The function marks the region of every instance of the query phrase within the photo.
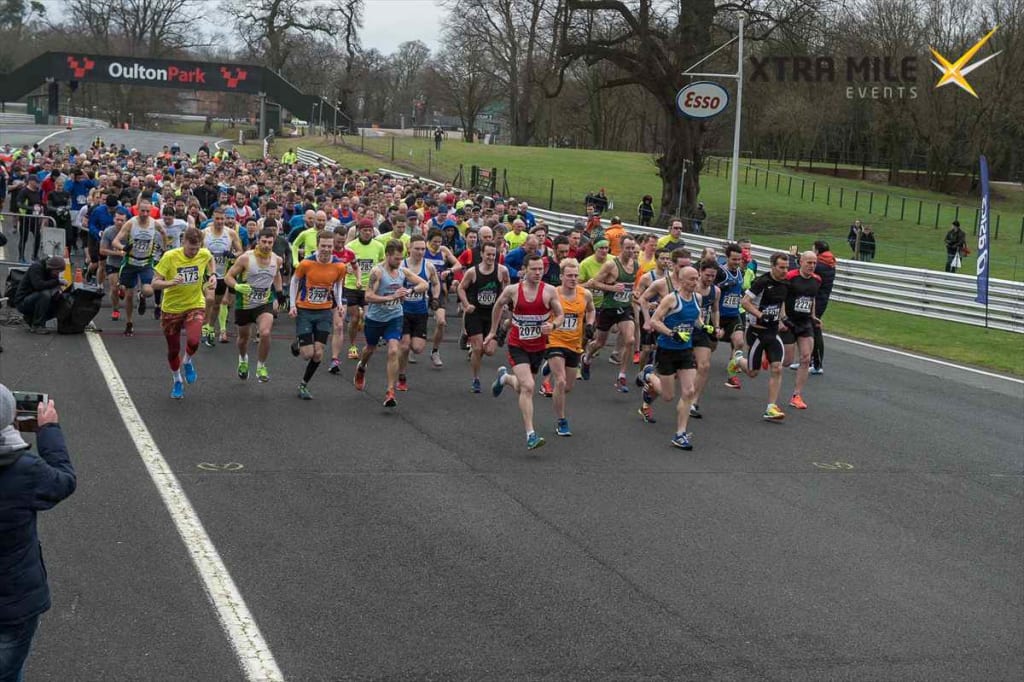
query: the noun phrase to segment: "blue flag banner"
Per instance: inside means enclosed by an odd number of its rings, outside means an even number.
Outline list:
[[[977,275],[977,290],[976,303],[987,304],[988,300],[989,278],[990,232],[990,210],[989,177],[987,161],[985,156],[980,156],[981,205],[978,230]]]

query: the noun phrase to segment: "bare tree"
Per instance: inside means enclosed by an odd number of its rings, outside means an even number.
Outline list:
[[[64,11],[67,20],[63,26],[68,35],[84,30],[93,41],[92,47],[127,55],[151,57],[162,57],[180,54],[184,51],[209,44],[202,33],[196,30],[196,24],[202,4],[199,0],[65,0]]]
[[[250,46],[258,46],[263,52],[263,64],[279,73],[284,70],[297,36],[330,30],[331,9],[326,3],[307,0],[223,0],[221,10],[234,20],[238,30]]]
[[[338,0],[335,9],[336,22],[339,26],[339,31],[344,52],[344,66],[337,84],[337,108],[348,119],[348,123],[352,124],[351,101],[354,89],[354,81],[357,59],[361,50],[358,32],[362,25],[364,6],[363,0]]]
[[[564,0],[448,0],[449,20],[463,40],[481,43],[490,49],[496,67],[493,73],[506,96],[511,142],[516,145],[529,144],[534,138],[536,123],[542,106],[545,86],[556,75],[558,63],[558,18],[563,12]]]
[[[441,52],[431,61],[430,66],[434,79],[443,92],[442,102],[455,110],[461,121],[464,141],[473,142],[477,131],[476,123],[483,109],[495,100],[500,92],[497,79],[492,76],[494,69],[489,47],[475,41],[459,41],[455,35],[449,35]]]
[[[766,35],[781,23],[803,19],[816,10],[817,0],[800,0],[763,3],[756,0],[741,0],[720,4],[713,0],[690,0],[673,4],[644,0],[627,3],[620,0],[567,0],[568,15],[563,23],[561,55],[570,61],[583,60],[590,64],[606,62],[616,67],[617,76],[605,82],[605,88],[636,85],[646,89],[658,104],[665,121],[662,153],[656,162],[662,182],[662,223],[667,222],[669,210],[677,205],[682,191],[688,206],[694,205],[699,191],[699,176],[702,165],[705,124],[680,117],[676,114],[675,94],[685,82],[682,71],[714,47],[717,23],[728,29],[733,12],[744,11],[751,20],[753,36]],[[681,184],[682,168],[687,161],[693,164],[685,176],[685,186]]]

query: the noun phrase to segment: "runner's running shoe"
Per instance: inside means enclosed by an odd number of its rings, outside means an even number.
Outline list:
[[[545,443],[545,439],[541,437],[535,432],[531,432],[527,438],[527,449],[532,450],[542,447]]]
[[[396,383],[395,390],[399,391],[404,392],[408,391],[407,377],[403,375],[399,375],[398,379]]]
[[[239,379],[243,380],[247,380],[249,375],[249,364],[247,361],[243,361],[239,360],[237,371]]]
[[[331,358],[330,365],[328,371],[332,374],[339,374],[341,370],[340,369],[340,362],[338,358]]]
[[[508,373],[506,366],[500,366],[497,371],[497,376],[491,387],[493,397],[498,398],[501,394],[504,387],[503,379]]]
[[[303,400],[312,400],[313,398],[305,383],[300,383],[298,389],[298,397]]]
[[[780,422],[785,419],[785,414],[780,410],[776,404],[769,404],[762,417],[765,421]]]
[[[689,411],[690,417],[697,419],[702,419],[703,417],[697,404],[691,404]]]
[[[190,361],[183,364],[182,368],[184,372],[185,382],[190,385],[195,383],[197,378],[197,372],[195,368],[193,363]]]
[[[802,398],[800,394],[794,393],[791,398],[788,405],[797,409],[807,409],[807,405]]]
[[[479,378],[474,378],[472,382],[471,389],[472,392],[477,394],[481,392],[481,383]]]
[[[264,383],[269,382],[270,379],[268,369],[264,366],[257,366],[256,373],[257,379],[260,383]]]
[[[395,397],[394,391],[390,390],[386,390],[385,398],[383,402],[383,407],[393,408],[397,406],[397,401]]]
[[[348,350],[347,358],[350,360],[356,360],[359,358],[359,354],[358,349],[356,345],[351,345]]]
[[[678,433],[673,438],[671,442],[673,446],[688,451],[693,449],[688,433]]]
[[[365,384],[365,368],[361,366],[357,366],[354,378],[354,385],[356,390],[363,391]]]
[[[184,396],[184,390],[182,382],[175,380],[172,387],[171,396],[174,399],[182,399]]]
[[[572,435],[569,424],[568,420],[565,418],[561,418],[557,420],[555,432],[556,430],[556,435],[562,437],[568,437]]]

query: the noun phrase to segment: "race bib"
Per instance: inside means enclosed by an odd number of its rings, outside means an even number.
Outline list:
[[[137,239],[133,244],[132,255],[137,258],[147,258],[150,254],[152,250],[152,241],[148,239]]]
[[[80,206],[84,206],[87,202],[87,196],[85,195],[78,195],[75,200],[75,203]]]
[[[226,264],[228,253],[219,253],[214,255],[214,261],[216,265],[220,266]]]
[[[631,302],[632,298],[632,290],[627,288],[626,290],[619,292],[615,292],[612,297],[615,302],[627,304]]]
[[[320,304],[328,302],[329,290],[327,287],[311,287],[307,293],[307,302],[314,304]]]
[[[814,299],[812,297],[802,296],[797,298],[794,304],[794,312],[805,313],[809,314],[811,312]]]
[[[177,269],[177,274],[182,276],[184,284],[195,284],[199,282],[199,270],[198,266],[185,266]]]
[[[358,267],[364,278],[368,278],[370,270],[374,267],[374,261],[371,259],[357,259],[356,263]]]
[[[517,325],[519,339],[526,340],[536,339],[541,337],[541,329],[539,325]]]
[[[405,302],[418,302],[424,299],[425,294],[421,292],[411,291],[405,298]]]
[[[765,321],[773,321],[779,318],[780,307],[777,303],[773,305],[769,305],[762,309],[762,319]]]
[[[575,331],[578,327],[578,317],[576,313],[566,313],[564,316],[561,329],[571,331]]]
[[[722,303],[722,307],[727,308],[738,308],[740,303],[740,295],[734,293],[730,293],[724,297]]]
[[[478,305],[485,306],[493,306],[497,297],[496,291],[489,289],[487,290],[482,290],[477,292],[477,299]]]
[[[269,300],[270,288],[252,288],[249,298],[250,302],[262,304]]]
[[[675,326],[673,329],[674,332],[692,332],[694,328],[693,323],[682,323]]]

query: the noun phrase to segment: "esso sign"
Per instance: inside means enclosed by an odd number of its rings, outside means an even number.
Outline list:
[[[707,119],[715,116],[725,110],[729,102],[729,95],[726,89],[714,82],[703,81],[689,84],[680,90],[676,97],[677,108],[682,115],[690,118]]]

